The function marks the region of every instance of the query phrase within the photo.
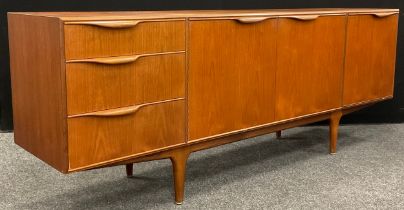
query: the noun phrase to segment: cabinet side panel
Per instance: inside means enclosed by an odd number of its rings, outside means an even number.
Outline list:
[[[59,19],[12,14],[8,14],[10,56],[14,126],[15,143],[22,147],[53,167],[62,172],[67,172],[68,166],[67,155],[66,120],[66,100],[64,94],[64,62],[62,61],[61,24]]]

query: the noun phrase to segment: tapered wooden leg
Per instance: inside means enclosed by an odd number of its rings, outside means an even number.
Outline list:
[[[276,132],[276,137],[277,139],[281,139],[282,135],[281,136],[282,132],[281,130]]]
[[[126,164],[126,173],[128,177],[134,176],[133,175],[133,163],[129,163],[131,164]]]
[[[175,152],[172,157],[170,157],[173,167],[174,184],[175,190],[175,200],[176,204],[181,205],[183,201],[184,197],[184,186],[185,182],[186,164],[189,155],[189,151],[178,151],[180,152]]]
[[[339,124],[342,114],[341,110],[336,112],[332,113],[331,116],[329,124],[330,139],[329,150],[330,154],[336,154],[336,150],[338,137],[338,130]]]

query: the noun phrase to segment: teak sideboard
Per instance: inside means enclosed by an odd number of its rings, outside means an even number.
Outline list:
[[[183,201],[186,163],[189,153],[248,138],[273,132],[280,138],[281,130],[314,122],[329,119],[330,123],[330,154],[336,153],[338,124],[341,116],[380,101],[392,98],[393,92],[398,16],[398,9],[296,9],[288,10],[181,11],[137,12],[40,12],[8,13],[15,143],[58,170],[65,173],[125,164],[128,176],[133,174],[133,163],[167,158],[171,159],[173,166],[176,204]]]

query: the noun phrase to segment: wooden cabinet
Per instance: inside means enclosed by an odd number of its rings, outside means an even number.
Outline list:
[[[274,121],[275,78],[277,25],[276,19],[269,19],[258,22],[244,23],[239,20],[192,20],[189,24],[189,68],[188,73],[189,135],[190,140],[206,137],[268,123]]]
[[[343,102],[344,106],[370,101],[393,96],[395,63],[398,15],[368,14],[349,15],[347,29],[346,50],[346,54],[344,76],[344,89]]]
[[[342,116],[393,96],[395,54],[398,19],[398,9],[299,9],[294,10],[115,12],[63,12],[9,13],[9,28],[13,107],[16,143],[61,172],[66,173],[117,165],[125,165],[128,177],[133,174],[132,163],[169,158],[173,163],[175,198],[177,203],[183,202],[186,163],[189,153],[273,132],[280,138],[282,130],[323,120],[330,120],[330,137],[329,152],[335,155],[339,121]]]
[[[296,117],[341,107],[343,66],[344,57],[345,27],[346,19],[344,15],[321,17],[305,15],[279,19],[278,28],[277,57],[276,86],[276,107],[275,112],[276,120],[283,120]]]

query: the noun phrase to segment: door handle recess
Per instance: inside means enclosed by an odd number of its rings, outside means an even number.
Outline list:
[[[256,23],[261,22],[270,18],[272,17],[240,17],[242,18],[237,18],[236,20],[241,23]]]
[[[137,105],[126,107],[119,108],[106,110],[92,112],[80,114],[72,115],[68,116],[68,118],[87,117],[108,117],[123,116],[136,113],[138,110],[146,106],[157,104],[170,102],[179,100],[183,100],[185,98],[174,98],[176,99],[171,99],[163,101],[154,102]]]
[[[87,117],[107,117],[122,116],[132,114],[138,111],[141,107],[146,106],[144,105],[135,105],[137,106],[133,106],[127,107],[114,109],[108,110],[99,111],[81,114],[74,115],[68,116],[68,118]]]
[[[387,17],[398,13],[394,12],[390,12],[388,13],[372,13],[373,16],[380,18]]]
[[[130,28],[135,26],[141,22],[143,21],[128,20],[124,20],[122,21],[81,21],[71,22],[67,22],[64,24],[71,25],[87,25],[100,27],[109,28]]]
[[[293,16],[285,16],[282,18],[288,18],[292,19],[305,21],[314,20],[320,17],[320,15],[295,15]]]
[[[166,55],[171,54],[184,53],[184,51],[177,51],[175,52],[153,53],[149,54],[144,54],[129,56],[118,56],[114,57],[94,58],[85,59],[69,60],[65,62],[67,63],[94,63],[111,65],[122,64],[132,63],[143,57],[151,56],[156,55]]]
[[[66,63],[89,63],[108,64],[108,65],[121,64],[132,63],[139,59],[140,57],[144,57],[146,55],[136,55],[134,56],[123,56],[115,57],[97,58],[86,59],[72,60],[66,61]]]

